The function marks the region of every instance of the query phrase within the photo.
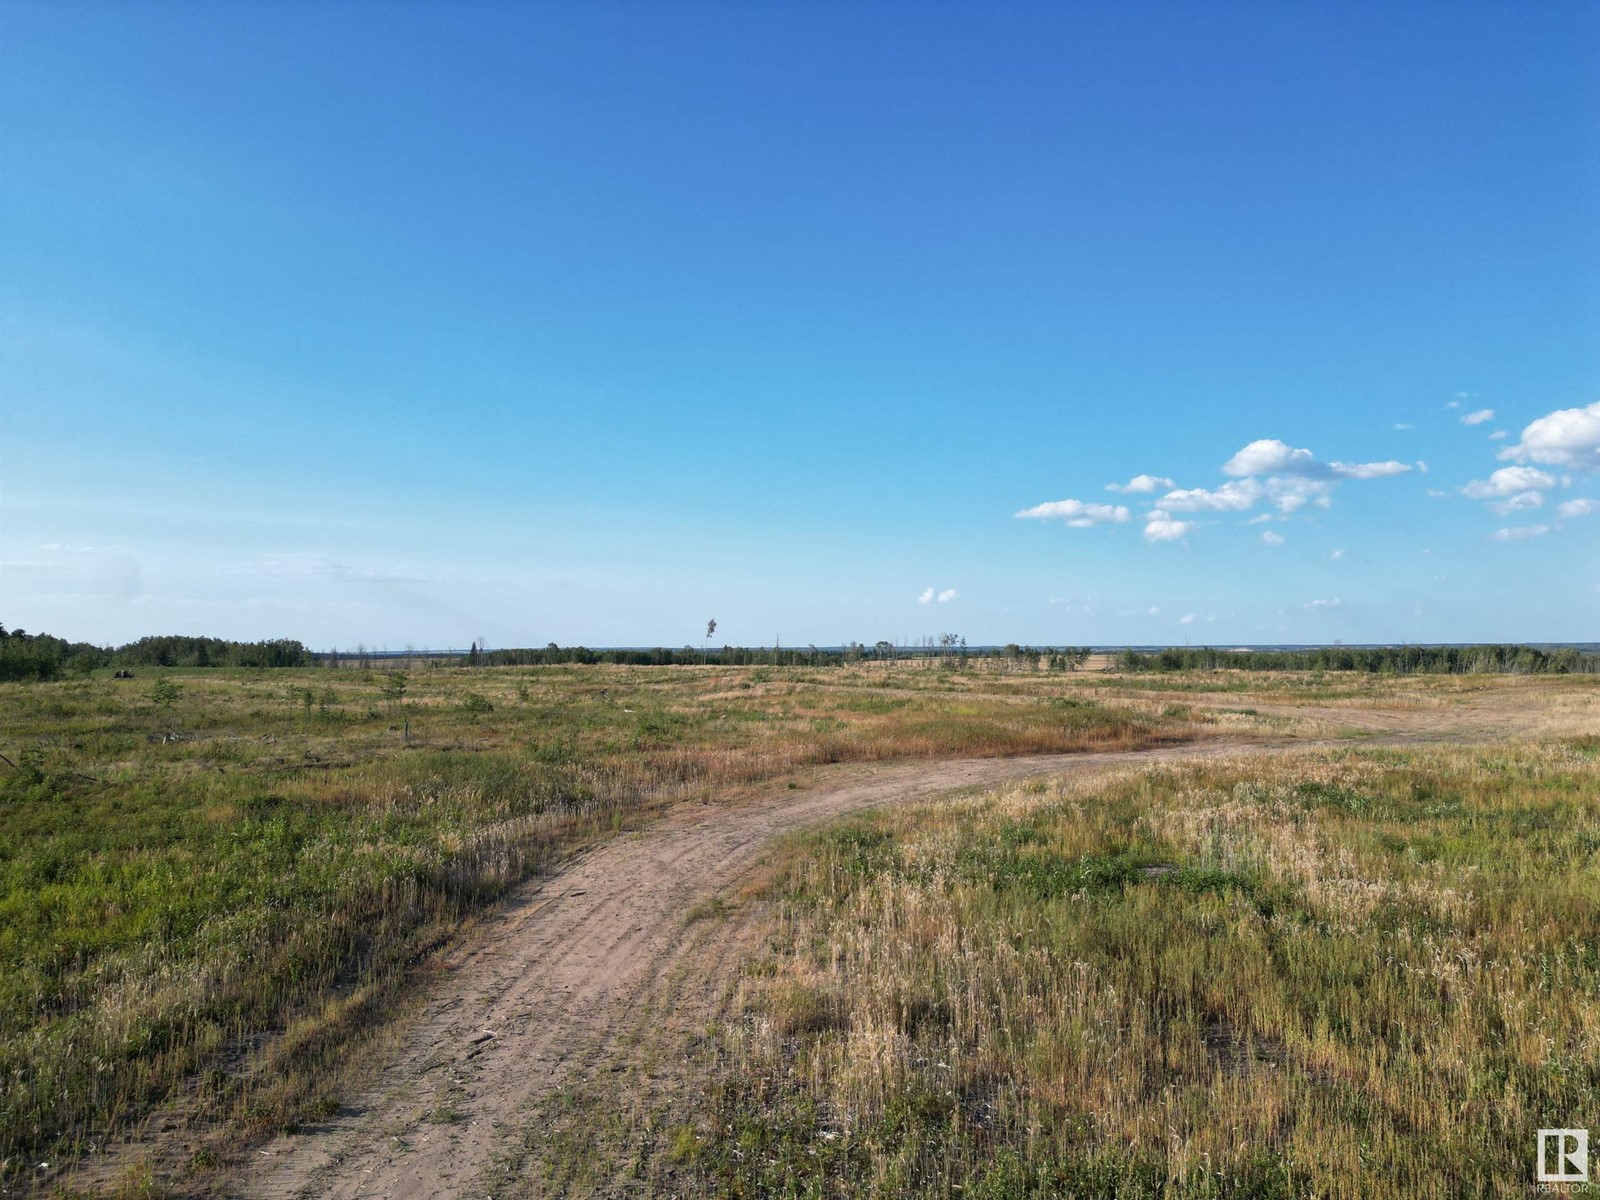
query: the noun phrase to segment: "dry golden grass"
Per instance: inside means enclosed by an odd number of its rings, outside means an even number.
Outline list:
[[[775,953],[750,970],[714,1086],[656,1175],[660,1191],[728,1195],[1448,1197],[1515,1194],[1532,1181],[1535,1129],[1592,1125],[1600,1088],[1600,743],[1591,737],[1506,747],[1249,756],[884,814],[796,842],[769,892],[780,917]]]
[[[32,1162],[69,1160],[133,1129],[152,1110],[183,1120],[190,1140],[293,1126],[329,1103],[348,1051],[393,1014],[429,953],[512,886],[593,840],[648,819],[669,804],[828,762],[945,755],[995,755],[1136,746],[1191,737],[1192,723],[1095,703],[1062,703],[1059,678],[1013,681],[923,669],[874,674],[859,670],[561,667],[425,671],[410,677],[403,704],[384,697],[385,674],[361,671],[179,671],[160,694],[148,679],[0,685],[0,721],[10,766],[0,773],[0,1175],[23,1178]]]
[[[150,1113],[178,1120],[202,1170],[215,1140],[293,1127],[335,1104],[354,1047],[381,1043],[433,952],[514,885],[597,839],[648,820],[679,799],[709,800],[822,763],[902,758],[1127,749],[1193,738],[1370,737],[1418,729],[1452,739],[1600,726],[1600,680],[1348,677],[1216,672],[1164,677],[1030,671],[1013,663],[991,671],[876,664],[834,668],[565,667],[414,671],[402,703],[385,697],[382,671],[172,672],[177,696],[157,697],[150,679],[0,685],[1,750],[15,765],[0,780],[0,1175],[32,1179],[28,1162],[59,1162],[135,1130]],[[1268,838],[1259,849],[1310,904],[1333,905],[1353,924],[1402,903],[1454,920],[1467,900],[1454,879],[1369,880],[1357,867],[1300,879]],[[833,979],[797,976],[791,1037],[830,1037],[856,1025]],[[1199,1047],[1247,1045],[1252,1027],[1228,1014],[1163,1054],[1181,1063]],[[1205,822],[1205,838],[1227,844],[1226,804],[1175,809],[1148,837],[1184,838],[1182,821]],[[925,896],[909,929],[922,941],[948,936]],[[1227,1049],[1242,1085],[1254,1078],[1253,1052]]]

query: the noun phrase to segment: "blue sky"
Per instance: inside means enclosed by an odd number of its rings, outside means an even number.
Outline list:
[[[733,644],[869,641],[955,631],[975,643],[1198,643],[1600,639],[1600,10],[1591,5],[10,5],[0,26],[0,621],[99,642],[174,631],[345,645],[698,644],[708,617]]]

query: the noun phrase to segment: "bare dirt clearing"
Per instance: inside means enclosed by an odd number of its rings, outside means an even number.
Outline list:
[[[601,1063],[614,1072],[619,1096],[656,1086],[660,1081],[627,1075],[630,1060],[617,1047],[638,1039],[641,1023],[669,1020],[686,1032],[715,1015],[719,988],[753,935],[747,921],[696,922],[689,919],[753,867],[772,838],[867,808],[1044,776],[1110,770],[1248,751],[1280,754],[1330,744],[1326,734],[1341,731],[1367,745],[1476,741],[1594,726],[1594,695],[1580,696],[1556,718],[1513,697],[1490,693],[1453,696],[1449,703],[1382,710],[1262,705],[1253,708],[1302,722],[1311,739],[1229,740],[1142,751],[819,768],[797,787],[761,788],[749,803],[682,808],[648,830],[618,838],[580,857],[559,873],[520,890],[471,942],[448,954],[425,1009],[369,1090],[324,1124],[278,1138],[258,1151],[256,1167],[235,1188],[249,1197],[445,1197],[498,1194],[507,1182],[505,1164],[524,1157],[524,1132],[557,1091],[592,1076]]]

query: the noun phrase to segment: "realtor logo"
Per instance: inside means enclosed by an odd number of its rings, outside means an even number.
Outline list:
[[[1589,1181],[1588,1160],[1588,1129],[1538,1129],[1537,1134],[1537,1182],[1556,1182],[1561,1183],[1584,1182]]]

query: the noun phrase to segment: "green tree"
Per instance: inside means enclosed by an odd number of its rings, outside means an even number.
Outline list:
[[[379,684],[380,691],[387,703],[391,711],[400,703],[407,689],[408,681],[405,672],[394,670],[384,672]]]

